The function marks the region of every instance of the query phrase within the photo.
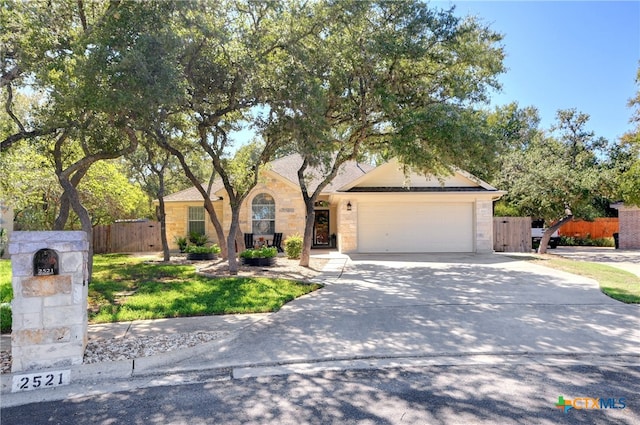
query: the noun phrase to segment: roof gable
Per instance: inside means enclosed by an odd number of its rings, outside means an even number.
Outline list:
[[[331,193],[336,191],[343,186],[361,177],[374,168],[370,165],[366,164],[361,164],[355,161],[348,161],[341,166],[337,174],[334,178],[322,191],[322,193]],[[275,160],[270,163],[268,168],[273,172],[281,176],[294,184],[298,187],[299,184],[297,172],[304,161],[300,155],[294,154]],[[307,184],[310,191],[315,190],[324,177],[321,169],[315,168],[308,168],[304,174],[308,179]]]
[[[455,170],[452,175],[439,177],[435,176],[427,176],[412,172],[406,174],[398,160],[394,158],[388,162],[379,166],[357,179],[341,187],[340,191],[441,191],[475,191],[479,190],[496,191],[497,189],[467,172],[462,170]]]

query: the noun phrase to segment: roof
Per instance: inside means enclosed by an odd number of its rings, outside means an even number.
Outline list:
[[[462,170],[456,169],[453,174],[439,179],[434,176],[419,175],[414,172],[406,173],[396,158],[377,167],[350,160],[341,166],[335,178],[321,191],[324,195],[342,192],[370,192],[374,193],[389,192],[417,192],[428,193],[460,192],[493,193],[500,195],[505,193],[470,174]],[[297,187],[299,184],[297,172],[303,162],[302,156],[294,154],[272,161],[262,170],[267,173],[274,173]],[[165,202],[192,202],[201,201],[202,197],[199,191],[194,187],[164,197]],[[317,168],[308,168],[305,174],[309,179],[307,183],[309,191],[315,190],[323,178],[324,170]],[[212,201],[222,199],[214,194],[225,189],[219,179],[214,182],[211,192]]]
[[[335,178],[323,189],[322,193],[326,194],[335,192],[343,186],[359,178],[375,168],[372,165],[359,163],[355,161],[348,161],[341,166]],[[270,163],[270,170],[276,173],[295,184],[296,186],[299,184],[297,172],[303,162],[302,156],[294,154],[275,160]],[[308,168],[305,175],[312,178],[308,183],[308,190],[315,190],[323,177],[320,169]]]
[[[359,178],[376,167],[370,165],[359,163],[355,161],[348,161],[340,167],[339,171],[335,178],[326,186],[322,192],[324,194],[336,192],[339,188]],[[265,170],[275,173],[297,186],[299,185],[298,177],[297,173],[303,161],[302,157],[297,154],[292,154],[275,160],[269,163]],[[202,196],[195,186],[163,197],[165,202],[194,202],[202,200]],[[308,184],[309,190],[315,190],[321,180],[322,176],[319,169],[308,169],[306,175],[312,177]],[[220,180],[216,178],[211,190],[211,201],[222,199],[213,194],[225,188]],[[206,191],[206,187],[203,183],[203,187]]]
[[[191,187],[183,190],[166,196],[163,198],[165,202],[186,202],[199,201],[203,200],[202,195],[195,186]],[[221,198],[213,194],[223,187],[222,182],[217,180],[212,184],[210,199],[215,202]],[[206,191],[207,189],[207,185],[202,184],[203,189]]]

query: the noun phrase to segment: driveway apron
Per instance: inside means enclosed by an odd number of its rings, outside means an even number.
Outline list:
[[[620,303],[602,294],[593,280],[544,267],[535,262],[503,255],[437,254],[389,255],[356,255],[346,262],[342,275],[318,291],[287,304],[283,309],[237,334],[234,338],[211,344],[209,352],[175,363],[176,368],[192,368],[249,365],[350,359],[484,355],[504,356],[513,355],[573,356],[578,355],[615,356],[640,356],[640,306]]]

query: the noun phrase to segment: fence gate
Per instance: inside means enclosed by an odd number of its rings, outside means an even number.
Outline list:
[[[120,222],[108,225],[99,225],[94,227],[93,232],[93,241],[94,253],[114,253],[137,252],[149,252],[162,250],[160,223],[156,221],[144,221],[140,222]]]
[[[531,233],[531,217],[494,217],[494,223],[493,227],[494,237],[494,251],[499,252],[531,252],[532,248]]]

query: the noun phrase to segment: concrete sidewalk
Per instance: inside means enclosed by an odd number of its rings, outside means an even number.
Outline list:
[[[323,289],[291,302],[276,313],[261,315],[205,317],[91,326],[90,338],[107,338],[126,335],[145,335],[162,332],[218,331],[225,335],[220,339],[191,348],[127,361],[109,362],[73,367],[71,385],[54,389],[11,394],[11,375],[2,376],[2,405],[12,405],[156,385],[197,382],[334,368],[339,369],[406,365],[527,363],[640,364],[640,306],[622,304],[603,295],[594,281],[541,266],[522,258],[505,255],[443,254],[363,255],[348,257],[332,253],[328,264],[319,279],[326,285]]]

